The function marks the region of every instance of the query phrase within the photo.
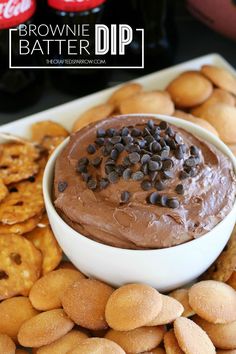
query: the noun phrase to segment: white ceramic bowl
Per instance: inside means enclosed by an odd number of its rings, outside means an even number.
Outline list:
[[[44,195],[46,207],[51,225],[57,239],[61,247],[66,255],[78,269],[89,276],[102,280],[115,286],[119,286],[126,283],[135,282],[147,283],[161,291],[167,291],[181,286],[192,281],[205,271],[214,261],[219,255],[225,246],[229,238],[236,221],[236,202],[230,213],[216,226],[209,232],[197,239],[171,248],[152,250],[129,250],[117,248],[101,244],[90,239],[80,234],[65,223],[54,208],[51,197],[55,162],[58,156],[68,142],[66,139],[56,150],[51,157],[46,167],[44,175],[43,184]],[[162,119],[181,127],[205,140],[210,142],[215,145],[231,159],[236,171],[236,162],[234,156],[227,146],[210,132],[187,121],[171,117],[159,115],[145,115],[155,118]]]

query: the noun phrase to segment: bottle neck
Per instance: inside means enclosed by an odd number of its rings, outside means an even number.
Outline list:
[[[72,0],[68,2],[67,0],[47,0],[49,6],[54,9],[56,10],[68,12],[81,12],[90,10],[99,6],[103,4],[106,0]]]
[[[0,3],[0,29],[7,29],[18,26],[19,25],[28,21],[34,14],[36,10],[36,0],[1,0]]]

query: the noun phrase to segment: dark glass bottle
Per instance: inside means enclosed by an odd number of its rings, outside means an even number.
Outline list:
[[[35,14],[36,6],[35,0],[20,0],[17,2],[10,0],[1,1],[0,12],[0,111],[5,112],[13,112],[34,104],[38,100],[42,93],[43,89],[43,81],[44,76],[38,70],[30,69],[9,69],[9,28],[13,28],[18,26],[23,23],[28,24],[32,22]],[[11,50],[13,66],[37,66],[37,62],[33,61],[30,56],[24,57],[19,55],[18,50],[18,41],[12,36]]]
[[[88,24],[92,26],[102,22],[106,0],[90,0],[72,1],[69,3],[63,0],[48,0],[47,23],[54,25],[71,25],[69,26]],[[55,87],[61,90],[72,94],[81,95],[87,94],[103,88],[105,88],[108,79],[106,74],[108,74],[106,69],[76,69],[59,69],[51,71],[51,76]],[[57,53],[53,59],[63,59],[69,56],[65,51],[60,57]],[[89,40],[90,40],[91,47],[94,47],[94,38],[90,36]],[[88,57],[84,54],[82,59],[93,59],[93,54]]]
[[[174,12],[174,4],[173,0],[126,0],[125,5],[126,10],[125,12],[119,1],[114,0],[110,0],[111,13],[110,20],[112,22],[129,24],[133,29],[140,28],[144,28],[145,37],[144,44],[144,51],[145,67],[142,71],[142,73],[152,72],[172,65],[174,59],[175,49],[177,41],[173,12]],[[140,58],[142,50],[142,44],[140,32],[134,32],[134,38],[132,44],[127,48],[128,54],[124,60],[128,61],[130,65],[136,65],[137,61],[137,58]]]

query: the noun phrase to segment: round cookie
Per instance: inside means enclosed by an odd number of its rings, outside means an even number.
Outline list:
[[[140,93],[142,91],[142,87],[139,83],[131,82],[132,83],[128,83],[115,90],[111,96],[108,100],[108,103],[114,105],[115,109],[116,107],[117,109],[122,101],[135,95],[136,94]]]
[[[164,337],[164,345],[166,353],[167,354],[184,354],[184,353],[179,346],[179,345],[175,336],[173,330],[171,330],[165,334]]]
[[[193,285],[189,291],[189,301],[190,305],[199,316],[209,322],[214,323],[222,323],[220,324],[236,321],[236,294],[235,290],[228,285],[221,282],[210,280],[202,281]]]
[[[67,354],[90,354],[94,353],[99,354],[125,354],[125,353],[122,348],[115,343],[107,339],[103,338],[88,338],[90,339],[83,340],[76,348],[72,350],[67,352]]]
[[[158,315],[154,320],[149,323],[148,322],[148,326],[155,326],[168,324],[172,322],[177,318],[181,316],[184,310],[184,308],[180,302],[170,296],[162,295],[162,300],[163,304],[161,312]]]
[[[174,333],[181,349],[187,354],[215,354],[215,348],[209,337],[207,335],[197,324],[190,320],[181,316],[180,318],[176,319],[174,323]]]
[[[83,274],[76,270],[68,269],[59,269],[48,273],[45,275],[36,282],[31,289],[29,296],[29,298],[33,306],[37,309],[43,311],[59,308],[62,306],[61,299],[62,296],[69,286],[73,284],[75,281],[86,278]]]
[[[122,101],[119,107],[121,114],[146,113],[157,114],[161,114],[172,115],[174,111],[174,105],[171,99],[166,94],[161,91],[154,91],[150,92],[146,92],[140,93],[136,95],[126,99],[127,100]]]
[[[19,296],[20,297],[15,297],[5,300],[0,303],[0,333],[5,334],[12,338],[15,341],[17,341],[17,335],[22,324],[26,321],[38,314],[38,311],[34,309],[27,297],[23,297]]]
[[[105,317],[105,308],[108,300],[114,290],[114,289],[104,283],[96,280],[90,279],[83,279],[72,284],[64,293],[62,297],[62,305],[65,311],[68,315],[75,323],[85,328],[93,330],[101,330],[107,328],[107,323]]]
[[[219,135],[216,129],[207,121],[201,118],[196,117],[190,114],[180,110],[175,110],[175,113],[174,111],[173,116],[186,120],[198,125],[203,128],[209,131],[214,134],[214,135],[219,136]]]
[[[212,81],[214,85],[218,87],[236,95],[236,78],[228,71],[226,69],[211,65],[203,65],[201,69],[201,71],[206,77]]]
[[[161,342],[164,336],[165,331],[163,326],[157,327],[142,327],[129,331],[118,331],[110,329],[104,337],[118,344],[127,353],[131,353],[135,354],[138,353],[142,353],[146,351],[149,351],[157,347]]]
[[[169,83],[167,90],[171,96],[172,99],[177,107],[188,108],[198,105],[204,102],[212,93],[213,88],[211,82],[198,72],[189,71],[183,73]]]
[[[129,284],[121,287],[113,292],[107,303],[105,315],[106,315],[106,319],[110,327],[118,331],[126,331],[134,329],[140,327],[144,326],[148,323],[155,319],[160,312],[162,308],[162,295],[158,291],[151,287],[147,285],[141,284]]]
[[[210,106],[216,103],[224,103],[233,106],[235,105],[235,99],[231,94],[224,90],[220,89],[214,89],[210,97],[201,105],[192,109],[191,112],[193,115],[198,117],[201,113],[203,111]]]
[[[218,132],[220,137],[225,143],[230,144],[236,144],[236,107],[230,106],[226,104],[222,103],[217,103],[212,105],[207,108],[200,114],[200,118],[207,120]]]
[[[184,308],[184,313],[183,311],[182,317],[190,317],[194,315],[195,313],[189,304],[189,291],[190,290],[182,288],[184,289],[178,289],[170,293],[169,295],[181,303]]]
[[[0,333],[0,353],[3,354],[15,354],[15,350],[16,350],[15,344],[9,336]]]
[[[73,126],[72,131],[75,132],[93,122],[95,122],[108,117],[112,114],[114,110],[114,106],[111,104],[106,103],[94,107],[89,109],[80,116],[75,122]]]
[[[198,316],[194,316],[194,320],[208,335],[212,341],[215,346],[220,349],[235,349],[236,347],[236,321],[226,324],[213,324],[208,322],[204,320]]]
[[[25,322],[21,327],[18,334],[18,340],[21,345],[26,347],[30,347],[37,348],[42,346],[47,345],[55,341],[66,334],[73,328],[74,324],[67,316],[62,309],[57,309],[38,314],[29,320]]]
[[[217,354],[236,354],[236,349],[232,349],[234,350],[217,350]]]
[[[67,354],[68,351],[74,349],[80,342],[88,337],[86,334],[78,330],[72,330],[64,336],[52,343],[37,349],[36,349],[34,354]]]

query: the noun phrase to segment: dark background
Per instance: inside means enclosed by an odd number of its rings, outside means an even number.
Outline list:
[[[176,26],[177,26],[178,42],[177,50],[174,62],[176,64],[210,53],[220,53],[232,66],[236,67],[236,45],[234,41],[226,38],[210,29],[190,15],[185,8],[185,0],[176,0],[175,18]],[[69,101],[79,97],[79,95],[76,96],[62,93],[51,86],[50,82],[46,82],[44,92],[39,102],[33,106],[13,114],[5,114],[0,113],[0,122],[3,124],[46,109]],[[112,86],[117,84],[142,75],[134,70],[132,72],[113,70],[112,76],[108,86]]]

